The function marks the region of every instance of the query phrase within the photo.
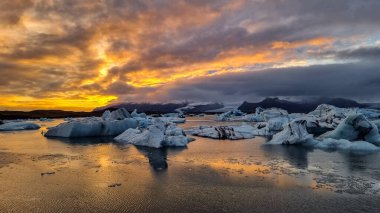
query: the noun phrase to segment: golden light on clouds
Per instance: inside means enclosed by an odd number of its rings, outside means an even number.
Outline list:
[[[307,66],[314,64],[339,61],[339,51],[362,45],[377,45],[379,31],[368,26],[377,25],[369,18],[365,19],[365,26],[358,19],[357,32],[347,24],[357,21],[343,11],[344,18],[331,22],[331,18],[336,13],[326,14],[325,6],[311,8],[298,4],[294,7],[293,0],[277,2],[275,7],[271,1],[198,1],[162,2],[118,0],[107,1],[99,0],[19,0],[0,2],[0,9],[6,12],[0,13],[0,94],[3,98],[0,102],[0,109],[35,109],[39,108],[89,110],[107,104],[111,101],[160,101],[160,97],[168,94],[167,88],[178,88],[180,83],[199,78],[207,77],[211,80],[217,76],[256,71],[262,69]],[[369,14],[370,7],[359,7],[353,14]],[[312,21],[313,13],[319,21]],[[320,17],[322,9],[324,16]],[[165,94],[159,93],[165,90]]]

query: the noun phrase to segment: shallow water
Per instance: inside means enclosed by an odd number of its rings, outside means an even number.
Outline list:
[[[111,138],[63,139],[47,139],[40,134],[48,126],[53,126],[63,121],[57,120],[51,122],[36,122],[44,126],[38,131],[0,132],[0,212],[92,212],[107,211],[130,212],[287,212],[340,212],[344,211],[357,212],[380,212],[380,153],[363,156],[340,152],[329,152],[289,146],[267,146],[265,138],[257,137],[253,139],[234,141],[222,141],[196,137],[196,140],[183,149],[154,149],[114,143]],[[192,126],[222,124],[212,121],[212,117],[188,118],[186,123],[180,126],[187,128]]]

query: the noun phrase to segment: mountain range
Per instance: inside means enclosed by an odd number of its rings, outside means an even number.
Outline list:
[[[211,114],[224,112],[232,107],[221,103],[215,102],[193,103],[183,102],[181,103],[120,103],[97,108],[90,112],[80,112],[57,110],[36,110],[28,112],[20,111],[0,111],[0,119],[17,119],[54,118],[77,117],[100,116],[106,110],[114,110],[123,107],[130,111],[137,109],[138,112],[144,112],[148,114],[160,114],[176,112],[179,110],[187,114],[207,113]],[[266,108],[276,107],[284,109],[291,113],[306,113],[311,111],[321,104],[329,104],[337,107],[348,108],[358,107],[380,109],[380,104],[376,103],[359,103],[353,100],[340,98],[329,98],[324,97],[320,98],[316,98],[305,101],[290,101],[277,98],[266,98],[259,102],[252,103],[245,101],[237,108],[246,113],[254,113],[257,107]]]
[[[238,108],[242,111],[246,113],[254,113],[257,106],[258,107],[265,108],[269,108],[273,107],[285,109],[290,113],[306,113],[314,110],[318,105],[323,104],[327,104],[343,108],[353,108],[358,107],[363,108],[370,107],[370,104],[365,104],[359,103],[353,100],[340,98],[332,98],[320,97],[322,98],[317,98],[306,101],[290,101],[284,100],[277,98],[266,98],[259,102],[255,103],[243,102]]]

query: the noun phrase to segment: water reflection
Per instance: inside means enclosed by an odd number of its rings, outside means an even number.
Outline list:
[[[308,147],[298,146],[275,145],[274,145],[263,145],[261,147],[264,152],[270,156],[279,156],[283,157],[283,159],[288,161],[290,165],[300,169],[307,169],[309,160],[308,159],[308,153],[313,151],[313,149]]]
[[[167,157],[169,151],[170,153],[171,154],[176,154],[187,148],[180,147],[172,148],[160,148],[160,149],[148,147],[138,146],[136,146],[136,149],[147,158],[148,158],[149,162],[149,163],[155,171],[162,171],[167,169],[168,168]]]
[[[71,138],[53,137],[48,137],[49,140],[54,140],[68,144],[73,145],[81,145],[83,146],[97,144],[104,144],[113,143],[113,137],[85,137]]]
[[[379,156],[375,154],[369,155],[363,155],[352,153],[341,153],[342,156],[345,161],[345,165],[346,164],[349,171],[352,172],[362,172],[367,170],[367,165],[371,165],[371,161],[377,161],[376,157],[378,157]]]

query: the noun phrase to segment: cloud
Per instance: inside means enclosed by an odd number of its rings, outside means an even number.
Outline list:
[[[318,0],[276,0],[196,1],[102,0],[14,0],[0,2],[0,28],[0,74],[5,77],[0,78],[0,95],[13,95],[19,99],[76,98],[80,101],[92,100],[97,95],[104,96],[105,101],[117,96],[120,100],[138,100],[141,96],[151,100],[180,99],[233,98],[270,95],[313,95],[319,92],[309,87],[313,82],[306,84],[292,82],[286,75],[293,76],[307,80],[316,68],[313,64],[340,63],[350,63],[354,60],[356,64],[378,60],[379,52],[376,42],[380,34],[380,2],[376,0],[357,1],[351,0],[322,1]],[[318,75],[338,79],[339,73],[348,82],[355,80],[358,69],[348,76],[341,72],[335,71],[337,76],[329,76],[320,70],[314,79],[322,79]],[[289,67],[300,64],[311,67],[297,68],[297,74],[285,69],[266,69],[267,75],[250,71],[278,67]],[[254,79],[271,82],[265,76],[280,80],[262,87],[251,86],[261,84]],[[346,85],[341,84],[333,93],[349,96],[342,91]],[[339,65],[318,67],[318,69],[335,70]],[[365,73],[373,78],[368,85],[374,85],[377,78],[369,73]],[[250,85],[247,80],[234,78],[240,75],[252,80]],[[245,87],[233,86],[241,81],[245,83]],[[7,105],[7,99],[0,101],[0,105]],[[197,80],[208,85],[197,85]],[[295,89],[288,84],[299,85]],[[325,94],[323,87],[319,93]]]
[[[307,67],[298,67],[275,69],[228,74],[196,78],[188,81],[179,81],[172,85],[167,85],[167,89],[162,89],[154,95],[163,97],[167,100],[191,100],[206,101],[204,100],[231,101],[255,100],[270,96],[283,96],[287,97],[291,96],[298,97],[317,96],[353,98],[363,100],[371,100],[380,101],[380,96],[377,92],[380,88],[380,62],[373,62],[371,63],[335,64],[325,65],[318,65]]]
[[[134,87],[127,84],[123,82],[118,81],[109,85],[105,91],[104,90],[105,94],[109,94],[122,95],[129,94],[133,92],[135,90]]]
[[[350,50],[339,51],[334,54],[339,58],[346,59],[364,59],[371,60],[376,59],[380,60],[380,47],[378,46],[374,46],[376,47],[363,47]]]

